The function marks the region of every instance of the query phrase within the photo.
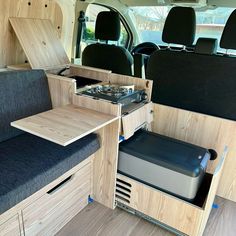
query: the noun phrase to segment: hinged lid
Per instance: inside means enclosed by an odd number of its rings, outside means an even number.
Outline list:
[[[70,63],[69,59],[56,33],[50,20],[37,19],[21,18],[10,18],[10,22],[20,42],[32,68],[35,69],[49,69],[57,67],[64,66]]]
[[[192,177],[197,177],[202,174],[207,165],[207,163],[210,157],[208,150],[199,146],[195,145],[172,138],[155,133],[143,130],[139,130],[130,138],[126,141],[122,142],[119,147],[120,151],[136,157],[163,167],[176,172]]]

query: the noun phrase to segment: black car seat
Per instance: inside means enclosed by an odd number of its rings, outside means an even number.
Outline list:
[[[218,41],[216,38],[205,38],[202,37],[198,38],[198,39],[196,43],[194,52],[196,53],[203,54],[208,54],[210,55],[215,54],[217,53],[217,49]]]
[[[236,10],[234,10],[229,17],[225,25],[221,38],[220,43],[220,47],[226,49],[226,54],[227,52],[227,51],[231,49],[236,50],[236,26],[235,28],[236,20]]]
[[[92,44],[86,47],[83,52],[82,57],[82,65],[94,67],[103,69],[110,70],[115,73],[126,75],[132,75],[132,68],[133,60],[132,56],[127,49],[123,47],[114,45],[110,45],[102,43],[95,43],[97,44]],[[109,11],[105,11],[99,13],[97,17],[95,29],[95,38],[99,40],[110,41],[118,41],[120,37],[120,18],[118,12]]]
[[[183,48],[193,44],[195,38],[196,24],[196,17],[194,9],[189,7],[175,7],[170,10],[166,20],[163,31],[162,40],[169,44],[178,44],[183,45]],[[147,65],[147,69],[146,78],[153,81],[153,86],[152,99],[155,103],[158,99],[158,88],[157,81],[159,76],[158,73],[159,68],[163,62],[162,62],[164,54],[172,53],[170,52],[174,50],[167,50],[159,50],[155,52],[151,55]],[[186,53],[183,49],[180,53]],[[169,61],[164,63],[170,63]],[[174,66],[176,65],[171,65]]]
[[[155,69],[149,70],[149,78],[153,78],[154,84],[152,102],[160,104],[214,116],[236,121],[236,94],[235,90],[236,84],[236,57],[227,55],[225,56],[213,54],[212,55],[206,54],[192,53],[170,50],[161,50],[155,53],[157,54],[151,56],[152,64],[156,63]],[[227,49],[236,49],[236,31],[234,27],[236,24],[236,11],[234,11],[226,24],[222,39],[221,40],[221,46]]]

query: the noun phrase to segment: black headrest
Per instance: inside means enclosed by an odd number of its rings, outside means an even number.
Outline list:
[[[191,46],[194,41],[196,28],[196,17],[194,9],[189,7],[173,7],[170,11],[166,19],[163,31],[162,38],[163,42],[170,43],[179,44],[187,46]]]
[[[206,54],[216,54],[217,52],[217,48],[218,40],[215,38],[198,38],[195,48],[195,53]]]
[[[100,12],[97,17],[96,22],[95,31],[95,35],[96,39],[105,40],[109,40],[118,41],[120,37],[120,20],[119,13],[111,11],[103,11],[105,12]]]
[[[230,49],[236,49],[236,10],[234,10],[229,17],[225,25],[221,38],[220,42],[220,46],[221,48]]]

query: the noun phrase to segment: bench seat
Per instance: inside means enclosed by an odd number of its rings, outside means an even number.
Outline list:
[[[0,215],[4,212],[17,204],[42,188],[90,156],[99,149],[100,145],[96,134],[91,134],[81,139],[66,147],[61,146],[29,134],[24,133],[18,136],[0,143]]]

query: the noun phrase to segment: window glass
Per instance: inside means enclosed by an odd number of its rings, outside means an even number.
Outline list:
[[[132,7],[131,10],[135,18],[136,29],[137,29],[139,35],[142,42],[152,42],[160,45],[164,45],[161,38],[162,38],[162,32],[165,20],[169,11],[172,7],[165,7],[162,6],[158,7]]]
[[[97,16],[99,12],[104,11],[110,11],[110,9],[106,7],[99,5],[94,4],[90,4],[87,9],[86,12],[86,27],[84,30],[82,41],[85,47],[86,46],[90,44],[98,41],[95,38],[95,25]],[[118,40],[118,45],[120,45],[125,47],[129,37],[127,31],[122,22],[121,23],[121,33],[119,41]],[[114,44],[114,41],[109,41],[108,43],[110,44]]]
[[[226,8],[220,7],[215,9],[203,11],[197,11],[196,14],[196,20],[197,24],[196,33],[196,38],[202,37],[217,38],[218,40],[218,51],[220,52],[225,51],[219,47],[219,44],[224,27],[228,18],[234,9],[232,8]]]
[[[162,33],[164,25],[165,20],[171,7],[172,6],[160,6],[154,7],[132,7],[131,11],[134,16],[137,30],[139,35],[142,42],[146,42],[149,41],[155,43],[159,45],[166,45],[162,40]],[[227,8],[219,7],[219,8],[204,10],[206,11],[200,11],[196,10],[196,21],[197,25],[196,30],[196,37],[195,44],[199,37],[206,37],[217,38],[219,42],[224,26],[229,16],[234,9],[232,8]],[[219,47],[218,45],[218,51],[223,51]]]

